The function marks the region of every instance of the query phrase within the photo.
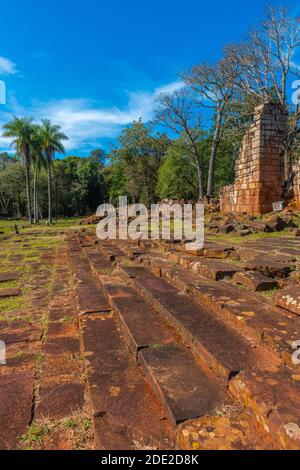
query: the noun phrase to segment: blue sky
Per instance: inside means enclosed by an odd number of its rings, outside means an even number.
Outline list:
[[[99,146],[108,149],[124,126],[141,117],[146,121],[151,119],[156,94],[164,90],[172,90],[180,86],[178,73],[194,64],[203,61],[213,61],[219,58],[224,44],[242,39],[246,31],[262,18],[265,0],[240,1],[234,0],[209,2],[200,0],[152,0],[147,2],[142,0],[42,0],[0,0],[0,79],[5,80],[8,92],[7,105],[0,105],[0,125],[14,114],[32,116],[37,120],[43,117],[48,117],[61,124],[70,138],[67,148],[67,154],[86,155],[91,149]],[[0,136],[0,150],[7,149],[8,142]]]

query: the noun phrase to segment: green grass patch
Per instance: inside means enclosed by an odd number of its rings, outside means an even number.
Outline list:
[[[27,433],[21,436],[20,438],[20,442],[24,445],[26,449],[30,449],[36,444],[42,445],[44,437],[50,432],[49,426],[46,424],[33,423],[28,429]]]

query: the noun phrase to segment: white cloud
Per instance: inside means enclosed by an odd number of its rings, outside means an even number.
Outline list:
[[[10,113],[7,112],[1,116],[0,129],[3,123],[11,119],[13,114],[20,115],[27,115],[33,117],[35,121],[39,121],[44,118],[48,118],[52,121],[62,126],[63,131],[68,135],[69,139],[64,145],[68,151],[76,149],[87,149],[92,148],[98,145],[101,138],[116,138],[124,126],[128,125],[134,120],[141,118],[146,122],[152,119],[155,105],[155,100],[160,93],[167,92],[172,92],[183,87],[183,83],[178,81],[157,88],[152,92],[141,91],[128,93],[128,103],[126,107],[122,109],[118,107],[103,108],[93,101],[84,99],[56,100],[46,103],[36,103],[29,108],[22,108],[12,96],[10,100]],[[9,140],[2,137],[0,132],[0,150],[7,150],[9,147]]]
[[[16,66],[12,61],[6,58],[0,56],[0,75],[6,75],[13,74],[17,73]]]
[[[12,113],[19,115],[25,115],[32,116],[36,122],[44,118],[48,118],[52,121],[62,126],[63,131],[68,135],[69,141],[65,142],[65,146],[68,151],[75,149],[88,149],[97,146],[102,138],[116,138],[123,127],[129,124],[134,120],[141,118],[146,122],[152,119],[155,105],[155,100],[158,95],[163,92],[172,92],[183,87],[183,82],[174,82],[160,87],[151,92],[147,92],[143,91],[128,93],[128,105],[123,109],[116,107],[104,108],[97,105],[97,103],[89,100],[82,99],[60,100],[53,101],[46,103],[37,103],[30,108],[23,109],[15,102],[12,107]],[[0,137],[0,148],[7,148],[7,141]]]
[[[291,66],[294,70],[295,71],[298,73],[300,72],[300,63],[294,62],[296,61],[291,61]]]

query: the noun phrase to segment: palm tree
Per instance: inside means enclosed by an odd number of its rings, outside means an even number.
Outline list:
[[[32,163],[33,173],[33,206],[34,222],[35,224],[39,223],[39,214],[38,193],[38,186],[39,180],[38,182],[39,173],[42,167],[45,166],[45,161],[43,157],[42,146],[42,141],[40,133],[40,127],[35,124],[34,131],[32,137],[30,146],[31,150]]]
[[[61,126],[52,124],[49,119],[44,119],[41,124],[39,132],[41,137],[42,149],[44,153],[47,166],[48,184],[48,223],[52,225],[52,163],[53,157],[56,152],[64,154],[65,150],[62,141],[68,140],[68,138],[65,134],[61,132]]]
[[[14,116],[13,120],[7,124],[3,125],[3,137],[12,138],[13,140],[12,144],[15,145],[17,154],[21,155],[24,165],[25,169],[26,191],[27,198],[28,218],[30,224],[32,224],[31,198],[30,175],[31,154],[30,149],[30,144],[32,137],[33,132],[33,128],[32,119],[27,117],[21,118]]]

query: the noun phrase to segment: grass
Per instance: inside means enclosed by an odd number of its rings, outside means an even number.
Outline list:
[[[24,300],[21,295],[20,297],[16,297],[1,299],[0,302],[0,321],[3,320],[7,320],[6,316],[5,318],[5,313],[12,311],[17,310],[24,306]]]
[[[272,238],[278,238],[278,239],[290,236],[292,236],[290,229],[291,228],[287,228],[280,232],[274,232],[270,233],[260,232],[249,235],[245,237],[241,237],[233,234],[216,234],[206,233],[206,238],[211,241],[216,241],[214,242],[221,241],[230,242],[238,244],[242,243],[246,241],[252,241],[265,239]]]
[[[0,220],[0,232],[4,232],[8,237],[4,240],[0,238],[0,254],[7,256],[1,260],[0,272],[18,272],[19,276],[18,280],[0,283],[0,290],[15,288],[20,288],[22,292],[22,296],[4,299],[0,299],[0,321],[9,321],[11,322],[20,318],[13,315],[13,311],[21,309],[25,311],[29,308],[29,297],[32,285],[37,272],[37,267],[31,263],[41,263],[38,269],[42,275],[44,271],[48,271],[50,266],[49,282],[43,285],[44,289],[49,289],[54,266],[47,262],[43,263],[43,255],[45,251],[50,252],[55,252],[60,244],[64,243],[62,235],[57,230],[54,232],[54,227],[48,227],[44,225],[36,226],[30,226],[24,221],[6,221]],[[58,221],[57,228],[61,228],[66,227],[78,222],[78,219],[69,219],[62,221]],[[17,236],[14,232],[14,227],[17,223],[20,232]],[[22,315],[22,319],[30,321],[30,315]],[[22,255],[23,257],[20,261],[13,258],[17,255]],[[53,234],[57,235],[54,238]]]
[[[24,448],[28,450],[33,448],[36,444],[41,445],[43,444],[43,440],[45,436],[49,433],[50,429],[48,425],[47,424],[37,423],[33,423],[28,429],[27,433],[26,433],[20,437],[20,442],[24,447]]]
[[[92,423],[87,410],[85,409],[73,413],[70,417],[60,420],[39,420],[32,423],[25,434],[19,437],[20,447],[25,450],[36,450],[43,449],[46,444],[46,438],[49,437],[51,441],[51,436],[58,432],[63,434],[65,439],[73,450],[88,449],[92,449],[93,440]]]

